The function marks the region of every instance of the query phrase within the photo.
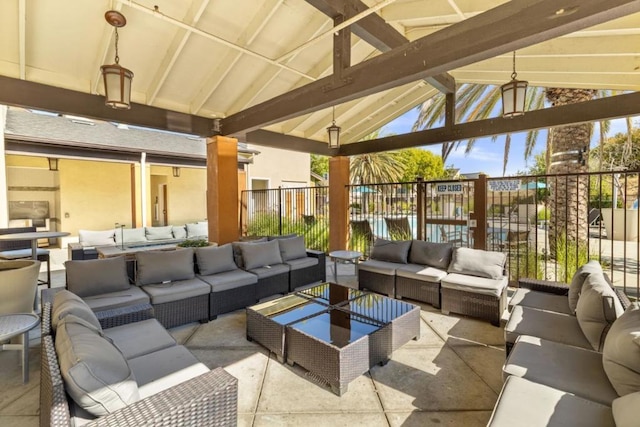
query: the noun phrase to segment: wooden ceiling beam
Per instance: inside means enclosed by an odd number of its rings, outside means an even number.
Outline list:
[[[321,79],[230,116],[222,120],[222,131],[224,135],[237,135],[269,125],[414,81],[437,75],[447,71],[528,46],[639,11],[640,0],[582,0],[577,7],[571,0],[512,0],[488,11],[353,66],[343,72],[341,82],[334,84],[332,76]],[[556,14],[563,7],[566,13]]]
[[[381,52],[386,52],[394,48],[402,46],[410,42],[408,39],[389,24],[377,14],[374,13],[363,18],[352,25],[351,30],[354,34],[361,38]],[[323,13],[331,18],[342,15],[346,18],[354,16],[368,9],[368,6],[360,0],[307,0],[307,2]],[[441,74],[424,79],[430,84],[443,93],[451,93],[455,92],[455,79],[449,73],[441,73]]]
[[[640,114],[640,92],[620,95],[579,103],[526,112],[523,116],[511,118],[495,118],[464,123],[455,124],[449,127],[442,127],[400,135],[396,135],[358,143],[342,145],[339,150],[339,155],[354,155],[366,153],[394,150],[419,146],[433,145],[449,142],[512,133],[522,132],[559,126],[606,120],[638,115]]]
[[[319,141],[287,135],[261,129],[246,134],[246,141],[247,143],[294,151],[328,156],[335,155],[337,150],[330,150],[327,144]]]

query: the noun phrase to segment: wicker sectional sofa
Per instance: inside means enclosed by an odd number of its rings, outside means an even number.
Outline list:
[[[239,254],[234,254],[233,244],[197,248],[178,248],[174,250],[136,252],[136,281],[132,284],[127,273],[127,265],[124,257],[118,257],[90,260],[72,260],[66,262],[67,289],[84,299],[91,308],[97,312],[142,304],[151,304],[156,318],[166,328],[197,321],[206,322],[221,314],[243,308],[271,295],[287,293],[297,287],[325,280],[325,254],[317,251],[306,251],[303,236],[296,236],[270,241],[247,243],[237,243]],[[43,290],[43,301],[52,301],[53,296],[59,289]]]
[[[451,312],[485,319],[498,327],[503,312],[506,308],[506,290],[508,282],[504,270],[507,256],[503,253],[465,248],[455,248],[451,243],[435,243],[417,240],[397,241],[377,239],[371,252],[370,259],[359,264],[358,272],[359,286],[380,293],[400,299],[408,298],[430,304],[447,314]]]
[[[512,315],[505,330],[505,335],[520,332],[511,348],[503,369],[505,382],[488,425],[492,427],[511,426],[608,426],[629,427],[638,425],[637,409],[640,404],[640,307],[637,303],[631,304],[626,296],[611,286],[597,262],[592,261],[581,267],[574,276],[570,285],[536,280],[523,280],[513,299]]]
[[[56,293],[54,300],[43,305],[41,330],[42,352],[40,395],[40,426],[101,425],[137,426],[146,425],[190,425],[235,426],[237,422],[238,381],[220,367],[211,371],[194,357],[185,347],[178,345],[157,320],[149,317],[148,304],[104,311],[100,318],[76,295],[66,290]]]

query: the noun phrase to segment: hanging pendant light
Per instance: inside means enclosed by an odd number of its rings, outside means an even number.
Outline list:
[[[106,98],[104,103],[114,109],[130,109],[130,104],[131,82],[134,74],[129,70],[119,65],[118,44],[119,38],[118,29],[126,25],[126,19],[119,11],[110,10],[105,13],[105,18],[109,24],[115,28],[115,64],[101,66],[101,70],[103,77]]]
[[[511,77],[511,81],[501,86],[503,111],[503,117],[508,118],[523,115],[525,111],[525,101],[528,82],[526,81],[520,81],[516,79],[517,76],[515,62],[515,50],[513,53],[513,71]]]
[[[339,140],[341,128],[335,124],[335,105],[333,108],[332,121],[332,125],[327,128],[328,135],[329,141],[329,148],[334,149],[338,149],[340,145]]]

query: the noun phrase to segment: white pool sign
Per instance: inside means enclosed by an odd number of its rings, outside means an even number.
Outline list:
[[[441,194],[463,194],[463,183],[451,182],[449,183],[440,183],[435,185],[436,193]]]
[[[516,192],[520,190],[521,186],[521,179],[515,179],[513,180],[502,180],[488,181],[489,190],[495,192]]]

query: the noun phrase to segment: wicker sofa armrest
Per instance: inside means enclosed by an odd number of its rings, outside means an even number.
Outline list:
[[[529,278],[519,278],[518,283],[519,287],[541,292],[545,292],[554,294],[559,295],[568,295],[569,287],[566,283],[544,280]]]
[[[238,388],[238,380],[223,369],[216,369],[127,406],[120,410],[87,423],[86,426],[165,426],[187,425],[210,426],[237,426]]]
[[[325,261],[326,259],[326,254],[322,251],[314,250],[310,249],[306,249],[307,255],[307,256],[317,258],[319,259],[319,262]]]

